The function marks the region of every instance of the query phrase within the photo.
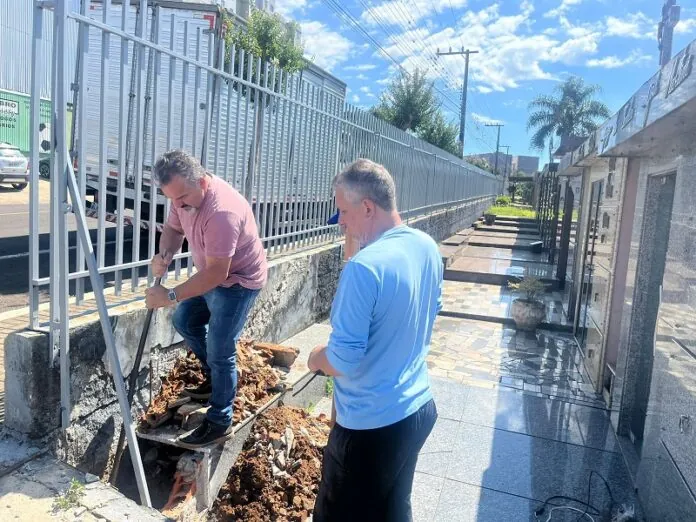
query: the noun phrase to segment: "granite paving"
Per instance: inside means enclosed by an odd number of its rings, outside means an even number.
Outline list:
[[[457,315],[477,319],[485,317],[494,320],[512,321],[511,316],[512,301],[519,296],[507,287],[480,283],[452,281],[445,281],[443,285],[443,312],[450,315]],[[546,317],[544,322],[550,325],[569,328],[570,324],[563,310],[563,293],[558,291],[550,291],[539,297],[546,303]]]
[[[602,399],[596,395],[584,369],[577,344],[570,335],[548,332],[520,333],[501,324],[440,316],[436,321],[428,361],[432,390],[438,410],[438,420],[419,457],[412,497],[414,520],[443,522],[456,521],[496,522],[501,521],[571,521],[582,515],[583,505],[556,498],[538,518],[535,513],[550,496],[561,495],[587,501],[588,484],[592,481],[591,520],[608,522],[620,505],[634,506],[641,521],[642,512],[633,492],[632,484]],[[601,478],[606,480],[611,492],[610,496]]]

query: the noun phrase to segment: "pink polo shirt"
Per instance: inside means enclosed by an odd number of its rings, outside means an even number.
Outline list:
[[[265,285],[267,277],[267,262],[265,252],[259,236],[254,216],[251,207],[245,198],[229,184],[217,176],[212,176],[209,189],[200,208],[192,212],[172,206],[166,224],[187,238],[196,268],[200,271],[206,268],[206,257],[224,258],[228,256],[231,260],[228,278],[221,286],[228,287],[237,284],[249,289],[260,289]]]

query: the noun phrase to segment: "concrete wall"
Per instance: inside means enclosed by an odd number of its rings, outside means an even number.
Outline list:
[[[116,442],[120,428],[120,416],[111,373],[106,362],[105,346],[97,316],[71,322],[71,363],[72,425],[64,434],[60,429],[60,376],[57,368],[51,368],[48,361],[48,338],[45,334],[25,331],[9,335],[5,343],[6,407],[5,427],[13,431],[43,441],[60,459],[85,471],[102,475],[108,468],[110,455]],[[278,258],[270,262],[268,284],[260,294],[247,322],[243,336],[275,342],[285,340],[328,315],[342,266],[342,244],[335,244]],[[150,398],[150,365],[153,369],[153,394],[157,391],[158,377],[168,372],[181,348],[180,339],[171,326],[172,308],[155,312],[140,372],[134,413],[138,413]],[[429,233],[435,240],[441,240],[472,224],[492,202],[493,196],[470,201],[466,204],[409,221],[409,225]],[[129,374],[146,314],[141,302],[111,311],[119,355],[124,374]]]

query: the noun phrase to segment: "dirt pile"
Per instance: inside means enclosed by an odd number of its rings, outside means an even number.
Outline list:
[[[264,412],[258,417],[247,440],[212,509],[211,520],[220,521],[259,522],[278,522],[282,521],[299,522],[307,520],[312,512],[320,481],[322,451],[327,441],[329,430],[329,419],[323,415],[315,419],[303,410],[284,406]]]
[[[237,370],[238,378],[237,395],[234,401],[233,422],[237,423],[251,416],[274,395],[282,390],[281,373],[272,367],[273,355],[266,349],[257,349],[254,341],[242,340],[237,345]],[[190,353],[178,358],[169,374],[163,378],[161,388],[149,407],[140,420],[140,429],[151,429],[177,418],[176,410],[191,399],[182,395],[185,388],[199,386],[205,379],[200,363],[194,354]]]

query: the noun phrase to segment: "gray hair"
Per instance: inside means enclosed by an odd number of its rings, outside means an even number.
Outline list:
[[[333,190],[340,186],[353,195],[350,199],[355,203],[363,199],[369,199],[382,209],[389,212],[396,209],[396,192],[394,180],[385,167],[370,160],[360,158],[348,166],[333,179]]]
[[[174,176],[178,176],[195,185],[199,180],[208,175],[207,171],[203,168],[197,158],[180,149],[175,149],[164,153],[156,162],[153,168],[153,179],[157,185],[162,186],[169,184]]]

